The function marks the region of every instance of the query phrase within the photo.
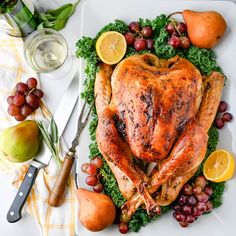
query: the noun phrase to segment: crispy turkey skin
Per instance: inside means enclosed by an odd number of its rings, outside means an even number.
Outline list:
[[[141,204],[145,204],[148,213],[151,215],[160,213],[160,205],[168,205],[176,198],[181,188],[195,172],[203,159],[206,151],[208,137],[207,132],[215,116],[224,82],[223,76],[216,72],[204,82],[199,70],[187,60],[177,56],[167,60],[162,60],[151,54],[132,56],[120,62],[114,69],[106,64],[101,64],[95,83],[95,91],[96,107],[98,115],[98,125],[96,133],[96,137],[100,151],[108,163],[116,178],[122,194],[128,200],[122,208],[124,214],[129,218]],[[139,159],[145,162],[156,162],[159,166],[159,171],[149,177],[136,165],[135,159]],[[155,200],[151,195],[163,186]],[[173,190],[174,185],[178,184],[178,189]],[[204,114],[210,116],[205,118]]]

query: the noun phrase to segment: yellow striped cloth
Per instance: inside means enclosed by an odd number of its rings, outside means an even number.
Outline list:
[[[52,159],[48,167],[40,170],[34,186],[25,205],[24,210],[33,216],[40,227],[42,236],[71,236],[75,234],[75,194],[74,196],[75,188],[73,178],[70,179],[67,193],[63,205],[57,208],[50,207],[48,204],[48,199],[49,193],[55,182],[58,170],[53,159]],[[20,36],[20,32],[12,20],[7,16],[0,16],[0,102],[0,132],[6,128],[16,124],[17,123],[12,117],[7,114],[7,97],[12,94],[15,86],[17,82],[21,81],[25,82],[30,77],[34,77],[38,78],[38,76],[32,68],[28,66],[24,58],[23,44],[23,40]],[[14,186],[19,187],[29,166],[30,162],[22,164],[15,164],[7,161],[3,153],[0,153],[0,171],[5,172],[11,172],[15,177],[13,184]],[[29,119],[34,119],[38,120],[50,118],[50,113],[44,106],[37,110],[36,114],[32,115]]]

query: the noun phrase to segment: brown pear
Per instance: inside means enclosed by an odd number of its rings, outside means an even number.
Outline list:
[[[215,11],[195,12],[197,11],[188,10],[184,10],[182,13],[185,22],[187,26],[187,32],[190,39],[193,45],[200,48],[208,48],[208,49],[213,47],[217,44],[224,34],[226,30],[227,27],[226,22],[222,15]]]
[[[76,190],[76,195],[79,202],[79,209],[78,216],[81,223],[81,224],[89,230],[95,232],[103,230],[114,222],[116,214],[116,209],[112,201],[107,195],[100,193],[92,192],[85,189],[80,188]]]

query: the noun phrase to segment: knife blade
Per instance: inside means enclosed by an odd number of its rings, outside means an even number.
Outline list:
[[[35,156],[31,163],[27,172],[16,195],[10,208],[7,214],[7,221],[11,223],[15,223],[22,218],[21,212],[24,205],[26,201],[32,187],[35,181],[37,175],[40,169],[45,167],[49,164],[51,157],[51,153],[44,143],[42,143],[40,153]],[[54,119],[57,125],[58,129],[58,136],[60,137],[62,134],[70,117],[78,98],[79,90],[79,76],[77,71],[65,92],[57,109],[54,115]]]

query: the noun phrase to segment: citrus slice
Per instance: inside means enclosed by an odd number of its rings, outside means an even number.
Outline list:
[[[103,62],[110,65],[115,64],[117,64],[124,56],[126,52],[127,46],[127,44],[125,38],[121,33],[114,31],[109,31],[104,33],[98,38],[98,39],[96,43],[96,50],[99,57]]]
[[[222,150],[217,150],[210,154],[205,163],[204,162],[203,172],[204,176],[209,180],[215,182],[220,182],[228,180],[232,178],[234,174],[235,166],[234,156],[225,150],[221,149]]]

